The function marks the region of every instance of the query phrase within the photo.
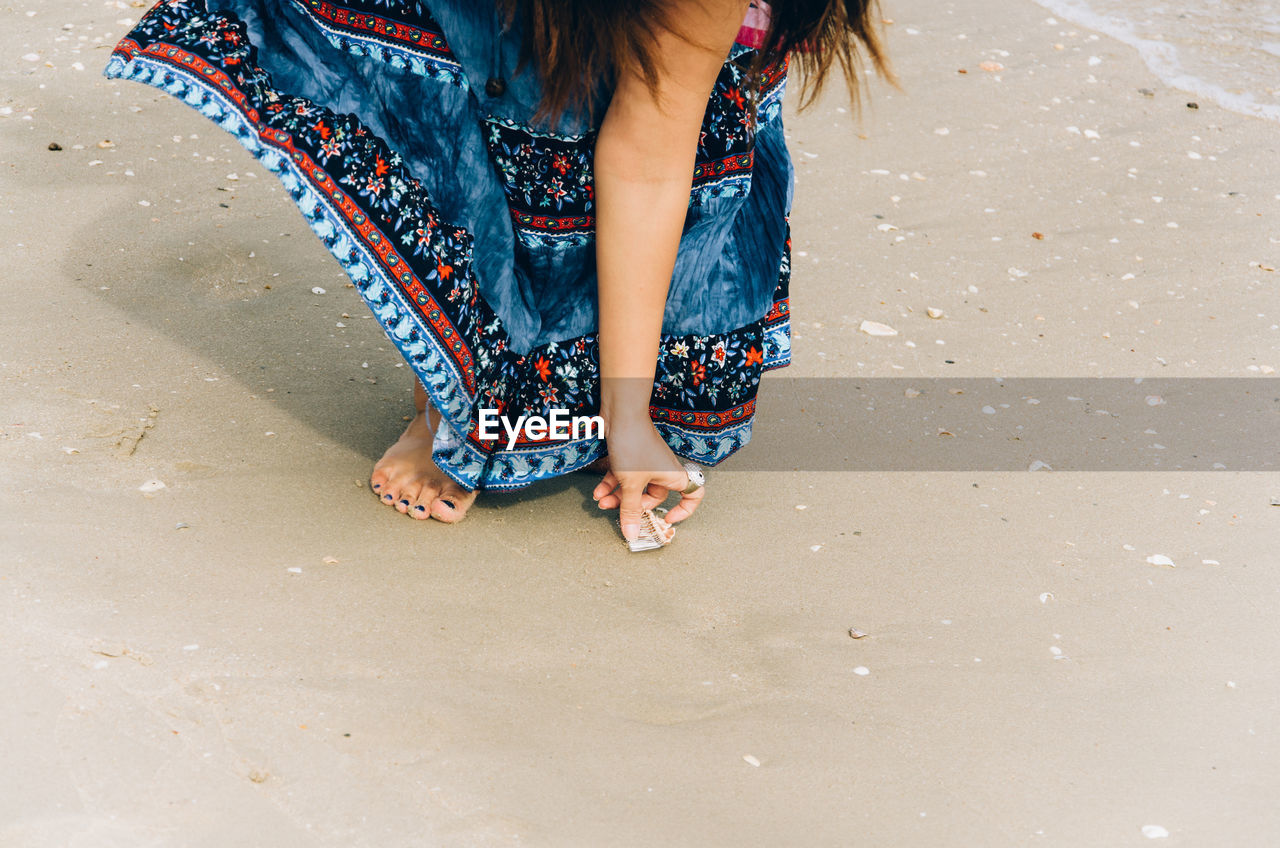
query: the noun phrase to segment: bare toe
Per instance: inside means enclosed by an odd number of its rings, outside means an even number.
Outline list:
[[[422,486],[407,514],[416,519],[425,520],[431,518],[432,502],[441,494],[441,487],[437,481],[431,481]]]
[[[450,480],[444,486],[440,495],[432,501],[430,512],[431,517],[445,523],[456,523],[463,518],[476,497],[476,493],[466,491]]]
[[[417,480],[403,487],[400,491],[395,501],[395,506],[398,511],[404,514],[408,514],[413,504],[419,500],[425,483],[421,480]]]

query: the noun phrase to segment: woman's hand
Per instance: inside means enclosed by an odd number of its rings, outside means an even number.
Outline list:
[[[623,535],[630,542],[640,531],[642,511],[660,505],[672,491],[681,492],[689,483],[688,473],[658,432],[648,417],[631,419],[610,426],[606,434],[609,454],[610,468],[592,494],[602,510],[618,508]],[[683,495],[681,501],[664,516],[668,522],[676,523],[692,515],[705,495],[705,489],[701,488],[691,494]]]
[[[594,159],[601,388],[601,412],[605,420],[611,470],[594,492],[603,509],[619,508],[623,533],[630,542],[639,533],[642,510],[658,505],[671,490],[680,491],[688,485],[688,475],[654,427],[648,415],[666,303],[688,209],[699,136],[713,87],[747,10],[747,0],[674,0],[666,7],[668,28],[655,33],[656,56],[661,57],[656,80],[647,80],[638,68],[621,68],[597,138]],[[693,512],[704,495],[701,490],[685,497],[666,517],[678,522]]]

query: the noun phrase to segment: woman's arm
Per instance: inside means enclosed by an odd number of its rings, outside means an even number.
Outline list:
[[[674,0],[669,9],[671,30],[658,33],[655,56],[661,61],[656,93],[635,71],[623,68],[599,133],[595,153],[600,360],[602,377],[602,414],[606,423],[612,470],[595,492],[603,508],[619,506],[624,535],[630,540],[638,529],[640,511],[661,501],[669,489],[683,489],[687,478],[680,464],[655,429],[648,414],[664,309],[688,206],[698,138],[710,94],[748,8],[749,0]],[[702,495],[700,491],[672,510],[667,519],[677,522],[692,512]]]

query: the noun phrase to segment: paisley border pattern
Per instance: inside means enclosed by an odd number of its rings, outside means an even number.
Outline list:
[[[455,57],[440,26],[425,8],[420,8],[416,15],[404,9],[395,17],[364,8],[359,0],[337,3],[326,0],[292,0],[293,4],[317,26],[334,46],[356,55],[378,57],[393,67],[409,70],[420,75],[449,82],[465,89],[468,85],[462,66]]]

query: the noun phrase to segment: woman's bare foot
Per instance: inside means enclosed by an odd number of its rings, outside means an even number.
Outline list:
[[[461,520],[478,493],[466,491],[439,469],[432,459],[433,438],[440,421],[440,414],[428,405],[426,392],[417,384],[414,395],[417,414],[397,442],[390,447],[376,465],[371,476],[371,487],[385,505],[393,506],[400,512],[422,520],[434,518],[445,523],[455,523]]]

